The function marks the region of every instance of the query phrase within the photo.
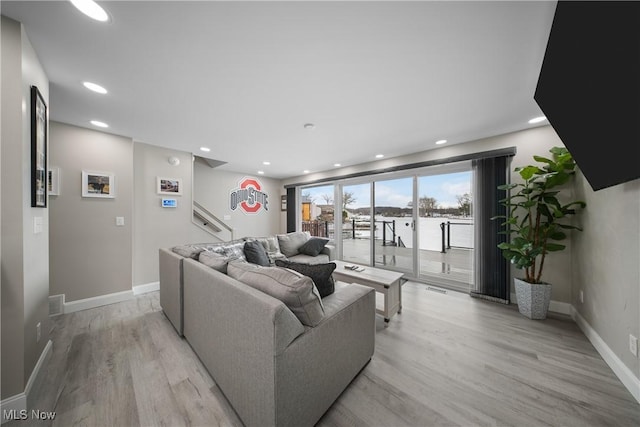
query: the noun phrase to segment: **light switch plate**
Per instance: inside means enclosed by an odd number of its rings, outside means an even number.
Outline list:
[[[43,218],[41,217],[34,217],[34,234],[38,234],[43,232]]]
[[[116,217],[116,225],[119,226],[123,226],[125,225],[125,221],[124,217]]]

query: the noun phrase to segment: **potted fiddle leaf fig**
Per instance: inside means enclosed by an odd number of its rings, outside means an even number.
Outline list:
[[[542,274],[546,256],[550,253],[564,250],[566,246],[560,243],[568,237],[567,231],[582,229],[569,223],[568,218],[587,205],[582,201],[572,201],[563,205],[559,198],[563,185],[569,182],[575,173],[576,164],[568,150],[563,147],[554,147],[549,150],[553,157],[532,156],[540,164],[514,168],[524,182],[498,186],[498,189],[507,191],[508,196],[499,202],[507,208],[507,214],[494,217],[491,219],[504,219],[502,225],[508,228],[500,233],[509,235],[509,241],[498,244],[504,257],[510,261],[516,268],[524,271],[524,277],[514,279],[517,302],[520,313],[532,319],[542,319],[546,318],[551,296],[551,284],[542,281]]]

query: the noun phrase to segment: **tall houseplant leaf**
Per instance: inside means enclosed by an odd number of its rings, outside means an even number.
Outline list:
[[[502,233],[510,235],[510,241],[499,245],[503,255],[507,259],[519,269],[523,269],[525,273],[524,280],[530,283],[541,283],[541,279],[546,255],[550,252],[562,251],[567,247],[559,242],[569,237],[562,230],[580,230],[582,229],[568,223],[568,217],[575,214],[587,205],[582,201],[573,201],[563,205],[557,197],[563,192],[559,187],[568,183],[575,173],[576,164],[567,149],[563,147],[554,147],[549,150],[553,157],[532,156],[540,164],[514,168],[522,179],[523,183],[513,183],[499,186],[498,190],[507,190],[508,196],[500,201],[507,209],[508,214],[494,217],[492,219],[502,219],[505,229]]]

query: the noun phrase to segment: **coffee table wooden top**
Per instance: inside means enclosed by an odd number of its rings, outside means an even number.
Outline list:
[[[359,265],[353,263],[336,260],[332,261],[332,262],[336,263],[336,270],[333,272],[346,277],[350,277],[375,283],[385,286],[389,286],[403,277],[403,273],[367,266],[360,266],[364,267],[364,271],[355,271],[344,267],[348,265]]]

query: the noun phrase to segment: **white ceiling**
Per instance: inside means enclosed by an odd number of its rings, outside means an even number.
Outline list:
[[[313,172],[331,169],[337,161],[344,166],[372,161],[377,153],[392,157],[435,148],[434,141],[447,138],[450,145],[531,127],[526,121],[542,114],[533,97],[555,9],[556,1],[439,2],[291,1],[282,2],[156,1],[99,1],[113,19],[106,25],[85,17],[67,1],[23,2],[1,1],[1,14],[22,22],[50,80],[50,119],[89,128],[92,118],[110,124],[108,131],[145,143],[182,150],[228,163],[222,169],[254,174],[260,169],[273,179],[299,176],[305,168]],[[80,84],[87,79],[109,89],[107,96],[89,92]],[[317,125],[312,132],[303,128],[305,122]],[[200,146],[211,147],[211,153],[201,153]]]

